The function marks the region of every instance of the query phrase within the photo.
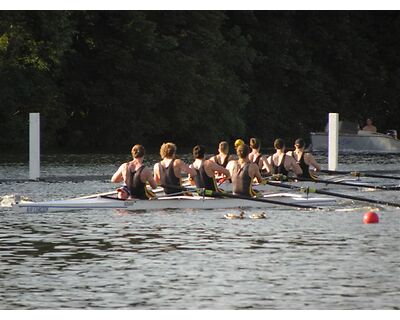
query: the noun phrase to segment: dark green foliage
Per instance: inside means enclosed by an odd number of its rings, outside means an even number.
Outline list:
[[[0,16],[0,150],[27,150],[28,131],[27,122],[29,112],[40,112],[42,116],[43,143],[45,150],[98,151],[125,151],[137,142],[156,149],[163,141],[174,141],[180,146],[190,147],[197,143],[216,145],[219,141],[256,136],[262,139],[264,147],[271,146],[273,139],[278,136],[291,140],[300,136],[307,138],[309,132],[323,129],[329,112],[340,112],[340,118],[362,122],[366,117],[372,117],[381,131],[399,126],[400,65],[398,60],[400,17],[399,12],[315,11],[57,11],[1,11]]]

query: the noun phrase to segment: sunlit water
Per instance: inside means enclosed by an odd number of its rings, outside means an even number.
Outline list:
[[[267,220],[225,220],[224,214],[238,210],[198,211],[186,210],[134,213],[111,210],[91,210],[60,213],[18,214],[7,208],[0,208],[0,309],[73,309],[77,308],[174,309],[397,309],[400,305],[400,210],[392,207],[373,206],[379,213],[381,223],[368,225],[362,223],[363,214],[372,207],[366,204],[344,202],[341,206],[320,211],[309,211],[281,208],[267,210]],[[111,190],[116,186],[104,181],[87,181],[78,183],[70,182],[53,183],[33,182],[0,184],[0,197],[17,193],[31,198],[36,201],[66,198]],[[43,175],[70,175],[91,174],[111,176],[121,162],[129,158],[124,156],[105,156],[47,157],[42,165]],[[341,156],[340,170],[398,170],[398,156]],[[0,178],[28,177],[27,164],[8,161],[0,164]],[[341,190],[336,192],[400,202],[399,191],[363,192]],[[368,179],[369,182],[384,183],[386,180]],[[320,163],[326,163],[325,157],[319,156]],[[253,209],[248,214],[261,210]]]

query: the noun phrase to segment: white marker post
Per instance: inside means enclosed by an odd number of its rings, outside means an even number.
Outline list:
[[[329,113],[329,121],[328,144],[328,170],[335,171],[337,170],[338,166],[339,139],[339,114],[337,113]]]
[[[29,116],[29,180],[37,180],[40,176],[40,113],[30,113]]]

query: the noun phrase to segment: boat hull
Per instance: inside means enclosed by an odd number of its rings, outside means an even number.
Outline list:
[[[361,134],[339,133],[339,152],[346,153],[400,153],[400,140],[394,138],[388,135],[377,133],[372,133],[364,132]],[[311,133],[311,142],[313,151],[328,152],[328,133],[320,132],[315,133]]]
[[[14,211],[22,213],[40,213],[87,209],[122,209],[130,211],[149,210],[182,209],[196,209],[200,210],[211,209],[246,208],[257,208],[274,207],[277,205],[266,202],[258,202],[249,200],[226,198],[216,198],[197,196],[178,196],[174,197],[162,197],[152,200],[128,200],[124,201],[116,199],[105,198],[79,199],[74,199],[32,203],[18,203],[13,205]],[[326,206],[333,205],[337,202],[334,198],[320,197],[307,197],[302,195],[287,193],[280,193],[271,195],[264,195],[264,199],[269,199],[286,203],[313,206]]]

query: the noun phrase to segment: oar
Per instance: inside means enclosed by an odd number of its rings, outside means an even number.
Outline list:
[[[114,191],[112,191],[100,193],[88,195],[75,198],[72,199],[76,200],[87,199],[94,198],[100,196],[100,197],[104,196],[108,196],[114,194],[118,193],[117,192],[115,189]]]
[[[298,208],[313,209],[320,209],[320,208],[313,206],[311,206],[299,204],[288,203],[274,200],[262,198],[258,198],[246,196],[230,194],[231,193],[225,193],[209,190],[204,190],[204,193],[201,195],[212,197],[222,197],[236,199],[240,199],[249,201],[253,201],[267,203],[278,205],[294,207]]]
[[[309,193],[315,193],[333,196],[336,197],[342,198],[359,201],[371,203],[384,205],[396,207],[400,207],[400,203],[395,203],[381,200],[369,199],[361,197],[342,194],[337,193],[323,190],[319,190],[314,188],[305,188],[286,184],[278,183],[267,181],[266,183],[273,186],[290,189],[304,192]]]
[[[391,179],[400,180],[400,177],[394,176],[390,176],[375,174],[368,173],[357,171],[340,171],[326,170],[322,170],[320,171],[325,173],[332,174],[349,174],[356,177],[370,177],[374,178]]]
[[[347,186],[351,186],[363,188],[368,188],[380,190],[400,190],[400,186],[382,186],[369,184],[359,183],[355,183],[339,181],[335,181],[319,179],[310,179],[298,177],[297,176],[296,180],[301,181],[308,181],[316,183],[329,184],[342,185]]]

